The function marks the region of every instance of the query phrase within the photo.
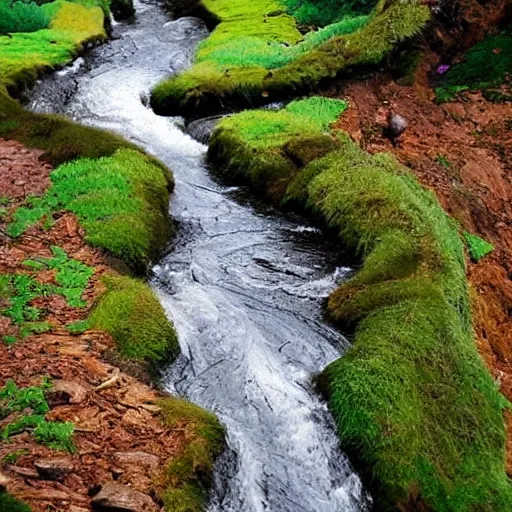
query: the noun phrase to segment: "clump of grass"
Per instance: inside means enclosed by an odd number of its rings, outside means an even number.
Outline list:
[[[355,65],[377,63],[400,42],[418,33],[429,19],[430,12],[428,7],[415,0],[380,0],[369,16],[343,19],[321,31],[312,33],[300,41],[296,27],[294,33],[283,29],[284,19],[289,25],[291,18],[283,14],[275,17],[268,13],[264,19],[267,23],[261,24],[262,9],[249,7],[254,4],[247,0],[235,3],[223,1],[224,12],[220,12],[217,2],[205,1],[205,5],[222,19],[227,16],[233,16],[233,22],[220,24],[209,39],[204,42],[198,51],[197,62],[192,68],[159,84],[152,92],[151,104],[157,113],[170,115],[179,114],[191,114],[199,109],[214,111],[223,110],[228,102],[239,106],[261,104],[286,94],[307,92],[322,80],[336,76],[342,70]],[[247,28],[243,28],[236,15],[244,9]],[[284,41],[273,35],[276,26],[289,39]],[[282,20],[278,26],[274,18]]]
[[[494,36],[488,38],[472,47],[464,56],[463,60],[451,68],[443,77],[435,91],[438,102],[453,101],[460,92],[471,90],[483,90],[495,88],[506,82],[510,82],[510,71],[512,67],[512,27]]]
[[[159,478],[158,486],[161,490],[159,494],[163,502],[165,511],[182,512],[201,512],[205,507],[215,459],[222,451],[224,444],[224,431],[215,416],[193,404],[173,397],[161,400],[158,404],[162,410],[162,419],[165,425],[171,428],[180,428],[185,429],[189,440],[181,453],[171,460]]]
[[[494,250],[494,246],[490,243],[480,237],[464,231],[464,236],[469,253],[472,260],[476,262],[480,261],[483,258]]]
[[[292,14],[300,24],[309,25],[325,26],[338,20],[344,16],[358,14],[362,13],[367,14],[375,7],[377,0],[350,0],[341,2],[338,0],[284,0],[284,4],[288,7]]]
[[[504,469],[505,439],[503,411],[507,405],[479,356],[474,343],[465,270],[464,249],[456,224],[444,212],[433,194],[423,189],[412,175],[389,155],[368,155],[346,136],[338,133],[336,147],[320,158],[287,168],[287,185],[271,198],[307,211],[338,235],[343,244],[361,257],[362,266],[352,279],[340,286],[329,298],[328,311],[332,319],[354,330],[354,343],[345,356],[328,366],[321,378],[338,428],[342,445],[359,467],[374,491],[375,509],[384,510],[405,509],[411,501],[427,509],[449,512],[506,511],[512,509],[512,488]],[[210,158],[216,165],[236,167],[228,175],[238,172],[252,183],[254,175],[266,174],[263,188],[268,192],[275,181],[282,179],[281,170],[267,163],[275,160],[274,138],[281,133],[276,127],[256,140],[261,150],[254,151],[253,135],[262,131],[259,113],[239,114],[221,123],[213,135]],[[254,132],[248,127],[235,131],[238,122],[255,123]],[[294,136],[301,141],[301,132]]]
[[[52,212],[64,209],[75,213],[86,232],[85,240],[92,245],[106,249],[113,255],[121,259],[138,272],[145,272],[147,266],[170,236],[170,222],[167,217],[168,201],[168,181],[162,169],[138,151],[125,149],[117,151],[113,156],[96,159],[80,159],[63,165],[50,174],[52,185],[42,198],[32,198],[30,206],[20,208],[14,213],[13,220],[7,229],[11,236],[18,236],[28,227],[46,217],[51,217]]]
[[[150,288],[142,281],[122,276],[109,276],[104,278],[107,289],[106,293],[102,296],[89,318],[89,325],[93,328],[97,328],[110,333],[117,343],[118,348],[121,354],[128,358],[151,363],[157,363],[174,359],[179,352],[179,346],[176,334],[171,323],[167,319],[162,307]]]

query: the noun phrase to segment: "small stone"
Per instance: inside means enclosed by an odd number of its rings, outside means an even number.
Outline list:
[[[69,509],[69,512],[89,512],[89,510],[85,508],[80,507],[72,505],[71,506]]]
[[[407,120],[401,116],[395,113],[391,113],[388,117],[388,129],[389,133],[392,138],[396,138],[400,136],[404,132],[408,126]]]
[[[2,473],[0,473],[0,489],[4,489],[9,481],[10,480],[7,476]]]
[[[149,453],[138,451],[140,452],[117,452],[113,455],[115,459],[118,464],[127,464],[131,465],[142,466],[152,469],[158,467],[159,463],[159,457],[155,455]]]
[[[35,461],[34,464],[40,477],[44,479],[53,480],[60,480],[68,474],[72,472],[74,468],[73,462],[67,458],[63,457],[54,457],[56,458],[40,459]]]
[[[103,486],[101,490],[91,501],[92,505],[95,510],[126,512],[148,512],[158,510],[157,506],[149,496],[140,492],[134,490],[127,486],[115,483],[108,483]]]

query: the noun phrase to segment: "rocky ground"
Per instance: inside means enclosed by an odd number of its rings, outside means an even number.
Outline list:
[[[427,70],[433,67],[427,58],[418,70],[413,86],[400,85],[388,75],[378,75],[364,81],[353,81],[328,92],[349,100],[349,107],[337,124],[370,152],[389,151],[413,171],[424,186],[434,191],[446,211],[461,224],[464,230],[478,235],[495,245],[494,251],[476,264],[470,261],[467,274],[473,290],[474,324],[479,350],[506,397],[512,401],[512,211],[512,102],[493,103],[485,99],[481,93],[466,93],[455,102],[435,104],[433,90],[429,85]],[[407,121],[407,127],[403,134],[393,141],[388,135],[389,116],[397,113]],[[512,416],[509,420],[508,471],[512,476]]]
[[[23,261],[52,257],[51,247],[57,245],[65,250],[68,256],[95,268],[82,298],[88,304],[83,308],[70,307],[61,295],[38,296],[31,304],[43,310],[52,326],[51,332],[30,335],[11,344],[0,343],[0,388],[10,379],[14,379],[19,387],[40,385],[44,378],[49,378],[53,384],[46,396],[51,409],[46,414],[46,420],[71,422],[75,425],[73,453],[58,451],[35,442],[30,430],[14,434],[0,445],[0,475],[10,493],[30,505],[34,511],[68,510],[74,512],[90,510],[93,505],[110,511],[114,505],[125,510],[160,510],[160,504],[156,496],[159,490],[158,475],[167,462],[180,452],[193,434],[186,424],[166,428],[159,415],[160,408],[154,403],[160,396],[153,388],[122,371],[113,361],[114,342],[106,333],[91,330],[72,335],[65,325],[85,319],[94,301],[102,291],[101,275],[111,270],[104,255],[84,244],[82,231],[72,214],[62,213],[48,230],[39,225],[13,240],[5,231],[5,223],[0,222],[0,274],[30,273]],[[30,194],[41,194],[49,185],[50,166],[40,161],[41,151],[27,149],[18,143],[0,140],[0,188],[5,209],[14,208]],[[0,338],[15,334],[17,328],[6,316],[0,316]],[[52,283],[56,270],[44,269],[36,275],[39,281]],[[13,420],[12,414],[0,420],[0,431]],[[0,310],[5,305],[0,297]]]

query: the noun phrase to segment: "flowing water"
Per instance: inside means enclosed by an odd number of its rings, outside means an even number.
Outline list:
[[[215,412],[226,427],[228,448],[218,462],[209,510],[228,512],[327,512],[367,510],[367,499],[359,479],[339,449],[331,415],[311,385],[311,377],[337,358],[346,342],[338,333],[322,321],[322,302],[349,269],[336,266],[335,249],[314,229],[293,218],[285,218],[248,200],[244,190],[222,186],[211,178],[204,163],[206,147],[181,131],[180,120],[155,116],[146,106],[148,90],[164,76],[189,66],[196,44],[208,34],[200,19],[185,18],[170,22],[157,4],[137,3],[137,23],[115,26],[115,40],[94,49],[67,68],[40,82],[33,93],[32,110],[62,113],[82,123],[114,130],[157,156],[173,170],[177,182],[170,213],[179,224],[179,235],[154,269],[152,285],[178,332],[183,356],[163,373],[163,387]]]

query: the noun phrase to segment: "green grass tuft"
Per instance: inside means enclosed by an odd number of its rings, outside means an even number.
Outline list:
[[[16,32],[34,32],[48,27],[50,22],[50,18],[42,7],[35,2],[18,0],[19,1],[5,0],[0,0],[0,34],[4,34]]]
[[[483,239],[475,235],[465,232],[464,236],[469,253],[472,260],[476,262],[480,261],[484,257],[489,254],[494,250],[494,246],[490,243]]]
[[[122,276],[109,276],[104,278],[107,289],[106,293],[102,296],[89,318],[89,325],[93,328],[97,328],[110,333],[117,343],[120,353],[127,358],[155,363],[173,360],[179,352],[179,346],[176,334],[171,323],[167,319],[161,305],[147,284],[138,280]]]
[[[335,22],[344,16],[364,13],[367,14],[376,6],[377,0],[346,0],[342,2],[338,0],[284,0],[283,3],[288,7],[292,14],[300,24],[307,25],[311,25],[324,26]]]
[[[272,197],[281,197],[296,171],[297,164],[306,163],[336,148],[338,143],[330,133],[330,126],[346,109],[347,105],[345,101],[316,97],[312,97],[304,100],[294,101],[278,112],[265,110],[246,111],[222,120],[213,134],[210,145],[208,155],[212,164],[219,160],[223,165],[216,166],[224,175],[244,181],[249,178],[254,187]]]

